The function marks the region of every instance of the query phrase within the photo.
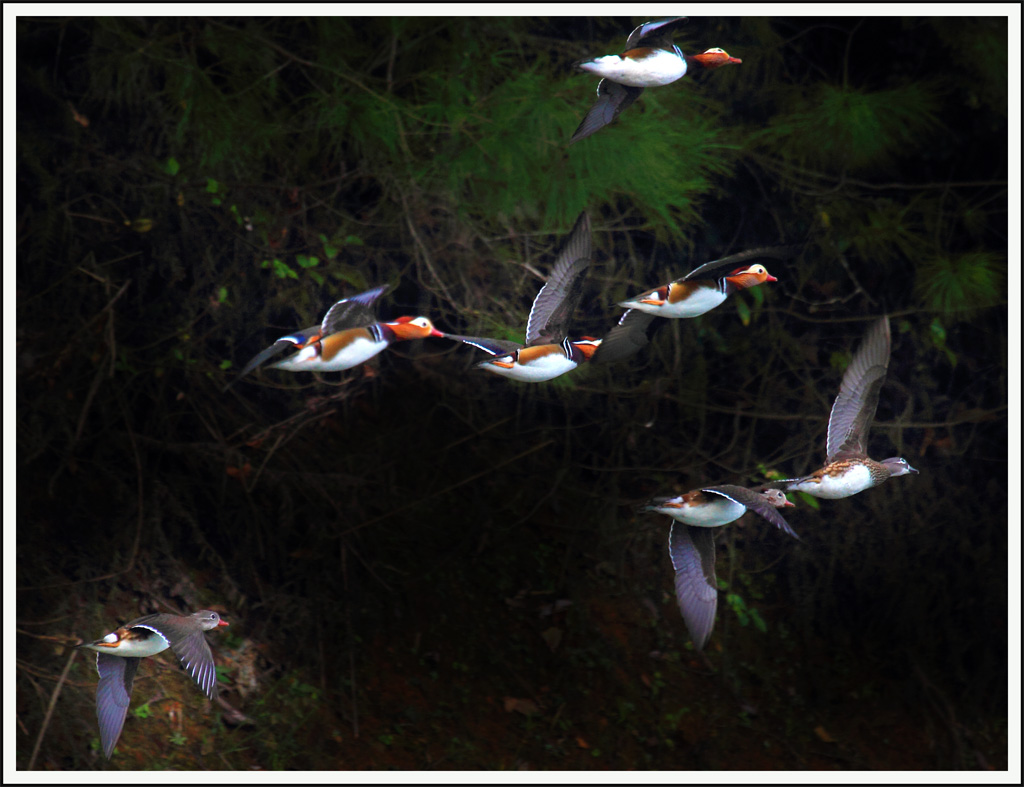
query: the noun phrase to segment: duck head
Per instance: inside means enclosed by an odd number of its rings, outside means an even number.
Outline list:
[[[779,489],[767,489],[760,493],[767,502],[777,508],[790,507],[794,507],[794,504],[788,500],[784,492]]]
[[[895,477],[907,474],[919,474],[918,470],[914,468],[902,457],[891,457],[881,461],[881,464],[887,467],[890,473],[890,477]]]
[[[744,289],[752,287],[768,282],[776,282],[777,278],[769,274],[765,267],[759,263],[745,268],[740,268],[732,272],[726,279],[735,289]]]
[[[401,341],[425,338],[429,336],[444,338],[444,334],[435,328],[428,318],[421,316],[416,317],[402,316],[393,321],[384,323],[394,333],[396,341]]]
[[[686,56],[687,61],[696,62],[708,70],[712,70],[728,64],[738,64],[742,63],[742,59],[731,56],[721,48],[711,48],[700,54]]]

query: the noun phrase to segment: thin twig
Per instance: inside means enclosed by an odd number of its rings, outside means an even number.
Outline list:
[[[53,713],[58,698],[71,666],[77,654],[77,649],[72,649],[64,669],[51,696],[50,702],[45,715],[28,765],[27,770],[33,770],[41,745]]]
[[[440,289],[449,303],[459,305],[459,304],[452,296],[445,284],[442,278],[438,275],[431,262],[429,251],[417,232],[413,223],[405,197],[405,191],[400,189],[403,210],[410,233],[419,251],[424,263],[437,285]],[[465,310],[466,306],[463,304],[460,305],[461,310]]]
[[[350,677],[352,716],[352,726],[354,738],[359,738],[359,725],[357,695],[357,683],[354,654],[355,650],[355,640],[352,627],[351,604],[345,604],[346,613],[346,625],[347,631]],[[346,598],[351,599],[349,591],[347,557],[347,546],[342,542],[341,549],[341,560],[343,579],[343,586]]]

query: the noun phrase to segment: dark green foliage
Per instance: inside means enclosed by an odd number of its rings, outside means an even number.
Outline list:
[[[963,312],[971,312],[1006,302],[1005,261],[990,253],[980,252],[969,253],[921,261],[916,287],[917,293],[927,307],[941,314],[957,317]]]
[[[807,98],[774,119],[764,135],[769,144],[777,145],[777,153],[785,160],[806,167],[820,168],[832,174],[847,173],[857,175],[881,172],[901,156],[914,155],[928,140],[936,125],[937,96],[935,89],[921,84],[912,84],[875,92],[820,83]]]
[[[597,78],[569,69],[575,59],[618,50],[637,19],[367,18],[131,18],[19,19],[17,64],[17,387],[18,768],[26,768],[43,730],[35,768],[96,769],[92,667],[80,657],[58,684],[67,656],[50,637],[92,636],[157,606],[223,608],[233,627],[216,644],[226,697],[256,724],[253,728],[183,692],[189,724],[172,730],[157,690],[183,676],[153,667],[130,716],[112,767],[283,768],[946,769],[1006,766],[1008,300],[1007,43],[1006,19],[692,19],[677,39],[687,53],[719,45],[744,62],[647,91],[612,125],[568,148],[566,142],[594,99]],[[667,321],[646,350],[622,365],[585,367],[546,385],[517,385],[473,369],[480,351],[436,339],[397,345],[363,368],[319,377],[266,370],[222,390],[247,360],[283,333],[317,323],[334,300],[387,282],[380,317],[427,314],[443,331],[522,340],[530,305],[579,211],[591,214],[595,252],[575,330],[601,337],[621,314],[616,302],[740,249],[805,242],[802,253],[766,265],[780,281],[744,292],[699,319]],[[690,650],[672,591],[665,520],[635,510],[650,495],[801,474],[821,465],[829,407],[866,324],[891,313],[894,349],[869,448],[875,458],[901,454],[922,471],[843,501],[801,501],[788,517],[801,544],[747,517],[719,535],[720,612],[705,662]],[[48,728],[43,723],[55,685],[64,687]]]

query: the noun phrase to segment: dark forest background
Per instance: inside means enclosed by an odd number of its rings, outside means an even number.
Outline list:
[[[1008,62],[1006,18],[693,18],[675,39],[686,53],[721,46],[744,63],[646,91],[614,124],[568,149],[566,143],[593,100],[597,79],[570,69],[579,58],[619,51],[638,18],[22,19],[17,20],[17,767],[44,769],[1006,769],[1008,688],[1007,411]],[[426,314],[444,331],[515,339],[566,232],[582,209],[593,218],[595,252],[577,333],[601,336],[619,317],[618,300],[682,275],[705,261],[761,245],[801,243],[795,258],[765,263],[779,281],[739,294],[701,318],[668,322],[647,349],[625,363],[587,366],[545,385],[516,384],[473,368],[481,353],[440,339],[396,345],[362,368],[319,376],[266,370],[222,390],[249,358],[284,333],[316,323],[335,300],[388,282],[379,315]],[[822,464],[828,414],[845,366],[871,319],[891,314],[894,351],[869,445],[874,458],[902,455],[921,471],[841,501],[800,499],[787,515],[800,543],[748,515],[718,533],[719,618],[705,655],[693,651],[674,598],[665,518],[635,511],[650,495],[806,473]],[[148,611],[221,610],[232,626],[211,634],[224,703],[207,703],[167,653],[143,663],[118,750],[108,764],[98,747],[94,659],[68,648]]]

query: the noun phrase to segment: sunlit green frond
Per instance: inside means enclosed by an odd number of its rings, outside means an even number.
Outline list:
[[[824,83],[809,94],[797,109],[776,118],[759,138],[789,161],[817,169],[857,172],[877,170],[904,156],[918,156],[927,136],[938,124],[935,114],[937,103],[935,93],[919,83],[874,92]]]
[[[946,314],[972,311],[1006,302],[1006,262],[993,253],[981,252],[970,252],[962,254],[938,257],[920,262],[916,273],[915,293],[927,309]]]

